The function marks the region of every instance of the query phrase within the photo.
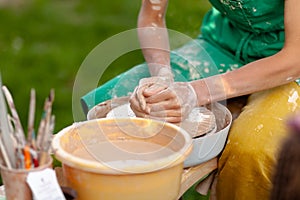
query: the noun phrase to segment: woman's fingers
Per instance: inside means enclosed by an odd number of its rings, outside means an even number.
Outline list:
[[[163,90],[158,93],[155,94],[151,96],[146,98],[146,103],[153,104],[153,103],[157,103],[165,101],[170,101],[168,100],[176,99],[176,94],[171,90],[168,88],[167,88]]]
[[[135,88],[135,89],[129,100],[131,109],[135,112],[135,111],[139,111],[142,112],[143,110],[141,104],[143,104],[142,100],[143,101],[146,101],[145,100],[144,97],[138,98],[138,91],[137,93],[138,88],[139,87]],[[145,104],[147,103],[144,102],[144,103]],[[142,98],[144,99],[141,99]]]
[[[149,87],[149,84],[144,84],[146,85],[142,85],[137,87],[135,92],[134,92],[136,95],[136,97],[135,97],[137,100],[141,109],[144,110],[146,109],[146,100],[144,95],[143,94],[145,89]]]
[[[149,88],[145,88],[144,92],[143,93],[143,94],[145,97],[149,97],[154,95],[158,93],[159,93],[167,88],[167,85],[158,83],[154,83],[156,84],[152,84],[147,87]]]
[[[180,105],[174,101],[174,99],[171,101],[165,101],[155,104],[147,104],[147,112],[141,108],[139,103],[137,99],[133,97],[130,101],[130,106],[133,111],[137,117],[154,119],[157,120],[164,121],[172,123],[176,123],[181,122],[182,118],[182,109]]]
[[[146,98],[153,96],[158,93],[159,93],[164,90],[169,86],[171,80],[167,79],[163,77],[151,77],[147,78],[144,78],[139,81],[139,84],[135,89],[132,95],[131,94],[130,103],[134,104],[131,106],[136,110],[145,111],[143,112],[149,113],[149,109],[147,106]]]
[[[181,82],[176,82],[168,87],[168,85],[160,84],[160,82],[154,82],[157,80],[152,78],[150,83],[145,81],[150,81],[150,79],[146,79],[135,91],[130,101],[132,109],[138,117],[148,118],[175,123],[180,122],[186,118],[190,112],[197,104],[197,96],[193,88],[189,83]]]
[[[171,109],[173,110],[180,109],[181,105],[178,103],[177,99],[167,99],[169,100],[159,102],[157,103],[148,103],[147,106],[149,110],[149,112],[155,112],[163,110],[171,110]],[[147,99],[146,100],[147,102]]]
[[[145,112],[139,109],[135,109],[137,108],[132,105],[134,104],[130,104],[130,107],[133,112],[134,112],[136,117],[143,117],[147,114]]]
[[[139,102],[141,109],[147,112],[146,103],[147,105],[146,98],[150,96],[154,96],[155,98],[155,94],[162,92],[166,87],[165,85],[149,83],[145,84],[144,84],[137,87],[133,93],[135,96],[134,98]]]
[[[180,114],[176,113],[174,113],[174,110],[158,112],[148,114],[144,112],[137,110],[134,111],[137,117],[146,118],[157,120],[164,121],[171,123],[177,123],[181,122],[182,118]],[[171,113],[173,114],[170,114]]]

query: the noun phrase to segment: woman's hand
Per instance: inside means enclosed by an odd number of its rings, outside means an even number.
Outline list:
[[[144,78],[139,81],[139,84],[135,89],[133,93],[130,98],[131,109],[136,113],[142,113],[146,114],[150,112],[149,107],[146,106],[146,98],[148,98],[149,97],[147,93],[144,92],[148,90],[151,91],[151,94],[155,94],[160,92],[164,90],[169,87],[169,85],[173,82],[173,78],[168,77],[164,77],[156,76],[154,77]]]
[[[144,100],[146,103],[145,110],[135,109],[137,107],[131,106],[133,110],[138,117],[143,117],[155,119],[165,121],[172,123],[177,123],[183,121],[189,114],[193,108],[197,106],[197,96],[192,86],[187,82],[174,82],[168,87],[159,87],[154,85],[151,87],[144,88],[143,92]]]

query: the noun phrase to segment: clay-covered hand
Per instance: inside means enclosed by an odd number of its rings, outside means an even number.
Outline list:
[[[144,93],[146,104],[146,113],[144,112],[135,111],[135,114],[140,117],[144,117],[156,119],[165,121],[173,123],[178,123],[184,120],[189,114],[197,105],[197,95],[194,89],[189,82],[173,82],[170,86],[159,92],[156,91],[151,88],[145,88]]]
[[[169,85],[173,82],[173,78],[167,77],[157,76],[153,76],[155,77],[144,78],[139,81],[139,84],[135,89],[130,98],[130,105],[132,110],[136,113],[136,112],[141,113],[147,113],[149,108],[146,107],[146,102],[147,94],[145,94],[145,90],[148,90],[152,92],[151,94],[156,93],[158,93],[164,90],[169,87]]]

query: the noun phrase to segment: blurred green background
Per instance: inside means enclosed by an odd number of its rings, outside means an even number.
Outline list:
[[[56,117],[55,133],[73,122],[72,109],[72,93],[74,78],[81,64],[90,51],[104,40],[123,31],[135,28],[141,0],[34,0],[0,0],[0,22],[1,26],[0,37],[0,72],[2,76],[2,82],[8,87],[12,94],[24,128],[26,129],[30,89],[35,87],[37,95],[37,102],[36,123],[38,123],[44,101],[51,88],[55,88],[55,101],[53,107],[53,112]],[[196,37],[199,33],[199,29],[203,16],[209,5],[206,0],[170,0],[166,18],[168,27],[192,37]],[[99,85],[120,73],[144,61],[140,51],[135,51],[122,56],[110,65],[101,78]]]
[[[25,131],[26,130],[30,89],[35,87],[37,95],[37,101],[36,124],[38,124],[42,111],[43,104],[51,88],[55,88],[55,99],[52,112],[56,115],[56,123],[55,132],[73,123],[72,106],[72,91],[75,76],[81,64],[90,51],[104,40],[123,31],[135,28],[141,0],[16,0],[0,0],[0,22],[1,26],[0,37],[0,70],[3,84],[7,86],[12,94]],[[207,0],[170,0],[166,17],[168,28],[181,32],[191,37],[195,37],[200,33],[199,29],[203,16],[210,6]],[[140,51],[134,51],[119,58],[109,66],[100,80],[99,85],[120,73],[144,61]]]

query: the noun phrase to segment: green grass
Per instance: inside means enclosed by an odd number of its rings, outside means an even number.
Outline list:
[[[37,117],[36,124],[38,123],[45,97],[49,94],[51,88],[55,89],[55,99],[53,111],[56,117],[55,133],[73,123],[72,106],[72,90],[76,73],[84,59],[94,47],[111,36],[130,29],[136,28],[137,17],[141,0],[91,0],[87,1],[81,0],[34,0],[28,1],[24,0],[24,5],[13,7],[0,6],[0,22],[1,26],[0,37],[0,68],[3,84],[7,85],[12,94],[24,128],[26,129],[30,88],[35,88],[37,93]],[[199,29],[204,13],[209,7],[208,2],[203,0],[170,0],[166,18],[168,27],[192,37],[199,35]],[[122,56],[112,63],[101,78],[99,85],[120,73],[144,61],[140,51],[135,51]]]
[[[72,0],[61,1],[57,0],[37,0],[23,2],[31,2],[18,7],[0,7],[0,22],[1,26],[0,37],[0,70],[4,84],[7,85],[14,97],[15,103],[23,124],[27,124],[27,117],[30,87],[37,90],[38,116],[41,111],[42,105],[51,88],[55,89],[56,96],[53,111],[56,116],[56,132],[73,122],[72,109],[72,91],[74,79],[81,64],[90,51],[100,43],[110,37],[123,31],[135,28],[139,9],[141,1],[123,0],[92,0],[88,1]],[[208,3],[203,0],[189,0],[185,1],[171,0],[167,14],[167,23],[169,28],[193,37],[199,34],[199,27],[204,13],[208,8]],[[143,57],[139,50],[125,55],[116,60],[105,72],[99,83],[100,84],[137,64],[143,62]]]

